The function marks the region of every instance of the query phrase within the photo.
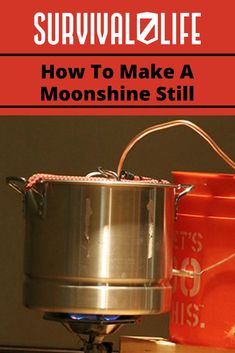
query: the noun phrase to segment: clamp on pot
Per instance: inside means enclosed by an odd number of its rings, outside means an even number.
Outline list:
[[[116,173],[113,171],[106,169],[105,169],[100,166],[98,168],[97,166],[97,171],[91,172],[86,175],[88,177],[100,177],[109,178],[113,178],[117,180],[119,180],[117,173]]]

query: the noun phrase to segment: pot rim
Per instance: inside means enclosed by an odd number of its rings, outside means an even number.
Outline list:
[[[145,181],[122,180],[120,181],[101,178],[103,179],[99,180],[97,179],[99,178],[94,178],[94,180],[88,180],[88,178],[84,177],[79,177],[82,178],[78,180],[74,180],[73,178],[65,180],[57,180],[45,179],[38,181],[34,184],[34,187],[40,184],[75,184],[87,186],[101,186],[126,187],[163,187],[179,189],[182,188],[182,184],[174,184],[163,182],[165,183],[154,180],[150,181],[143,180]],[[26,188],[28,189],[32,188],[30,186]]]

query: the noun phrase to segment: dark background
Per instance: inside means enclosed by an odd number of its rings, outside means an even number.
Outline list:
[[[146,127],[176,118],[165,117],[123,117],[0,117],[0,229],[1,233],[0,260],[0,345],[15,345],[77,348],[77,337],[69,333],[59,324],[42,320],[42,313],[31,311],[23,307],[22,302],[24,225],[21,196],[9,189],[5,183],[5,177],[11,175],[28,177],[34,173],[41,172],[70,175],[83,175],[94,170],[99,166],[110,169],[116,170],[119,157],[123,149],[132,137]],[[129,154],[124,167],[140,175],[170,179],[172,170],[202,171],[228,173],[232,171],[199,136],[187,127],[176,127],[171,129],[151,134],[138,143]],[[202,127],[234,160],[235,156],[235,117],[194,117],[189,119]],[[145,317],[142,324],[124,328],[110,339],[117,343],[119,334],[158,336],[168,337],[168,315]]]

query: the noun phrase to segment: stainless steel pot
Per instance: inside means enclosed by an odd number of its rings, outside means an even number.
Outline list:
[[[26,187],[27,182],[24,178],[8,177],[8,184],[23,195],[26,224],[25,253],[25,261],[24,304],[28,307],[48,312],[64,312],[102,314],[137,315],[162,313],[169,310],[171,298],[171,291],[173,232],[174,217],[177,200],[189,191],[190,187],[146,181],[119,181],[107,179],[90,178],[68,179],[63,181],[45,180],[38,182],[31,188]]]

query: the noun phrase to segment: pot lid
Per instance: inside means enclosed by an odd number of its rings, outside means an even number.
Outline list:
[[[166,186],[177,187],[177,185],[170,184],[167,180],[161,179],[154,179],[149,177],[137,176],[131,173],[127,172],[122,172],[121,178],[118,178],[115,172],[109,171],[98,167],[98,171],[90,173],[85,176],[58,175],[53,174],[39,173],[32,175],[28,180],[26,186],[27,189],[33,188],[37,184],[41,183],[50,182],[76,183],[90,185],[115,186],[134,186],[139,187],[156,185],[159,186]]]

